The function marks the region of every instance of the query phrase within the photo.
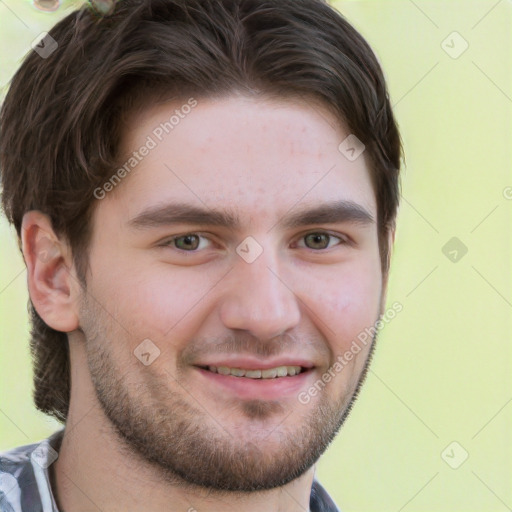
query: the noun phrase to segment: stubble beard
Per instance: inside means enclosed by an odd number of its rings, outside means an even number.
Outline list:
[[[259,423],[280,413],[284,420],[267,437],[273,441],[266,443],[266,438],[260,438],[252,442],[250,436],[232,434],[228,424],[224,429],[222,416],[214,417],[199,401],[188,394],[182,384],[171,376],[145,379],[144,386],[134,386],[129,379],[130,370],[125,373],[117,367],[105,337],[100,335],[102,322],[110,320],[96,308],[86,313],[95,327],[84,331],[89,369],[98,401],[123,451],[129,458],[148,464],[168,483],[184,487],[201,488],[222,493],[243,493],[268,490],[280,487],[303,475],[320,457],[337,434],[351,410],[366,376],[375,346],[376,333],[372,342],[362,370],[356,383],[337,400],[333,400],[328,393],[321,392],[308,413],[303,415],[303,406],[297,399],[297,409],[287,413],[279,402],[258,400],[241,401],[236,412],[243,417]],[[300,413],[300,421],[294,421],[293,415]]]

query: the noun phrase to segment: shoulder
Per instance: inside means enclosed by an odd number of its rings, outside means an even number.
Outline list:
[[[17,512],[22,510],[23,492],[28,492],[32,494],[37,491],[37,487],[34,473],[31,462],[31,455],[38,445],[38,443],[22,446],[0,453],[0,512]]]
[[[51,465],[58,456],[57,451],[62,430],[40,442],[17,447],[0,453],[0,512],[22,512],[27,511],[36,512],[49,510],[42,505],[52,494],[49,485],[47,468]]]

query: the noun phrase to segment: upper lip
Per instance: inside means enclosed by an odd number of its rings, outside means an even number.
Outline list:
[[[314,364],[309,360],[303,358],[293,357],[282,357],[274,359],[267,359],[263,360],[252,357],[234,357],[219,357],[213,358],[196,363],[195,366],[206,367],[210,366],[236,368],[250,370],[262,369],[262,370],[274,368],[282,366],[299,366],[303,368],[309,369],[314,367]]]

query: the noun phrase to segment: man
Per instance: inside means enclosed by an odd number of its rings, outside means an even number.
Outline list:
[[[360,333],[377,324],[383,310],[397,206],[401,146],[380,66],[366,42],[336,11],[320,0],[122,0],[107,17],[86,6],[56,24],[42,46],[55,49],[43,59],[37,51],[29,55],[13,79],[1,114],[1,160],[4,211],[18,232],[27,269],[31,305],[36,407],[66,424],[48,440],[4,453],[1,460],[1,511],[51,511],[336,511],[337,507],[314,477],[315,463],[340,429],[363,381],[375,342],[362,340]]]

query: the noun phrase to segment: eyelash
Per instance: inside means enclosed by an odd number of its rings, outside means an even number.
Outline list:
[[[161,244],[161,247],[171,247],[182,253],[187,253],[192,254],[200,252],[200,249],[188,250],[184,250],[177,247],[173,247],[172,244],[178,239],[193,235],[193,236],[197,236],[211,240],[205,235],[201,233],[197,232],[191,232],[180,235],[177,235],[167,240]],[[335,235],[326,231],[312,231],[302,235],[298,240],[302,240],[311,235],[326,235],[332,239],[338,239],[339,243],[335,244],[335,246],[342,245],[348,245],[352,242],[346,236],[340,235]],[[302,247],[316,253],[326,251],[333,247],[329,247],[321,249],[313,249],[306,247]]]

